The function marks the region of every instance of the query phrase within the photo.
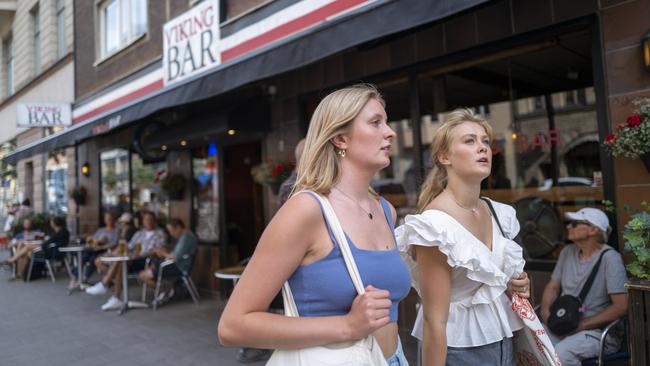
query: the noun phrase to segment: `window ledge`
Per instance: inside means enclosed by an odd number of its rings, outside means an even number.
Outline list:
[[[124,45],[120,48],[113,52],[101,58],[93,63],[94,68],[99,66],[107,61],[117,55],[132,47],[134,44],[138,43],[147,36],[148,32],[145,32]]]

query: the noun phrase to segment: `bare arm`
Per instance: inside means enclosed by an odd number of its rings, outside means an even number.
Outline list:
[[[552,304],[558,297],[560,293],[561,287],[560,283],[554,280],[550,280],[545,287],[542,298],[541,307],[541,317],[543,322],[546,323],[550,315],[550,309]]]
[[[447,263],[447,257],[434,247],[415,246],[418,266],[420,270],[420,289],[422,301],[424,319],[423,340],[423,366],[445,366],[447,348],[446,329],[450,303],[451,287],[451,269]]]
[[[625,293],[621,293],[617,294],[611,294],[610,297],[612,304],[595,315],[582,319],[579,324],[577,331],[600,328],[612,322],[613,321],[622,317],[627,313],[628,305],[628,295]]]
[[[349,314],[343,316],[291,318],[267,312],[269,305],[284,283],[310,253],[310,249],[320,240],[325,229],[323,220],[318,203],[306,194],[302,194],[289,199],[276,214],[262,235],[254,253],[225,308],[218,327],[218,334],[221,343],[226,346],[243,346],[276,349],[288,349],[308,347],[362,338],[389,322],[390,301],[387,291],[378,290],[368,286],[366,295],[356,297]]]

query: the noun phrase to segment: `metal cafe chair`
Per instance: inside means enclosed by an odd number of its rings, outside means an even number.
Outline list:
[[[190,271],[181,273],[180,279],[190,295],[195,305],[198,305],[198,300],[200,299],[200,295],[191,277],[191,267]],[[176,262],[173,260],[166,260],[161,263],[157,274],[156,285],[154,289],[154,300],[152,305],[154,311],[157,310],[158,303],[157,299],[159,295],[161,286],[163,279],[163,271],[169,266]],[[146,302],[146,291],[147,285],[143,281],[142,286],[142,302]],[[185,255],[182,259],[191,258],[192,265],[194,261],[195,255]]]

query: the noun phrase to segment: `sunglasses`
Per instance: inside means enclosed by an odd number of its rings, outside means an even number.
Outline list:
[[[573,228],[575,228],[579,225],[583,224],[588,226],[592,226],[592,224],[586,221],[576,220],[572,221],[568,224]]]

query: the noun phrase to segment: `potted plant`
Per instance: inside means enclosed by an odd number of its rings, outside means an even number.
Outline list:
[[[180,174],[167,174],[162,180],[161,185],[162,189],[166,192],[170,200],[182,200],[186,184],[186,180],[184,176]]]
[[[640,158],[645,165],[648,172],[650,172],[650,98],[644,98],[633,102],[637,106],[637,110],[627,118],[626,123],[621,123],[617,125],[615,132],[608,135],[605,139],[604,144],[608,151],[614,156],[624,156],[633,159]]]
[[[623,232],[624,250],[626,254],[627,262],[626,268],[632,277],[626,285],[629,298],[629,315],[630,332],[629,336],[632,365],[647,365],[650,360],[644,345],[650,341],[650,336],[647,332],[650,322],[647,304],[650,297],[650,206],[644,200],[641,204],[642,209],[633,210],[626,206],[625,210],[630,214],[629,220],[624,225]]]
[[[77,205],[84,205],[86,201],[87,195],[87,189],[83,186],[76,186],[70,191],[70,195],[73,199]]]
[[[255,166],[251,169],[251,173],[255,182],[267,185],[272,189],[273,193],[277,195],[281,185],[291,174],[294,168],[294,163],[283,161],[268,161]]]

